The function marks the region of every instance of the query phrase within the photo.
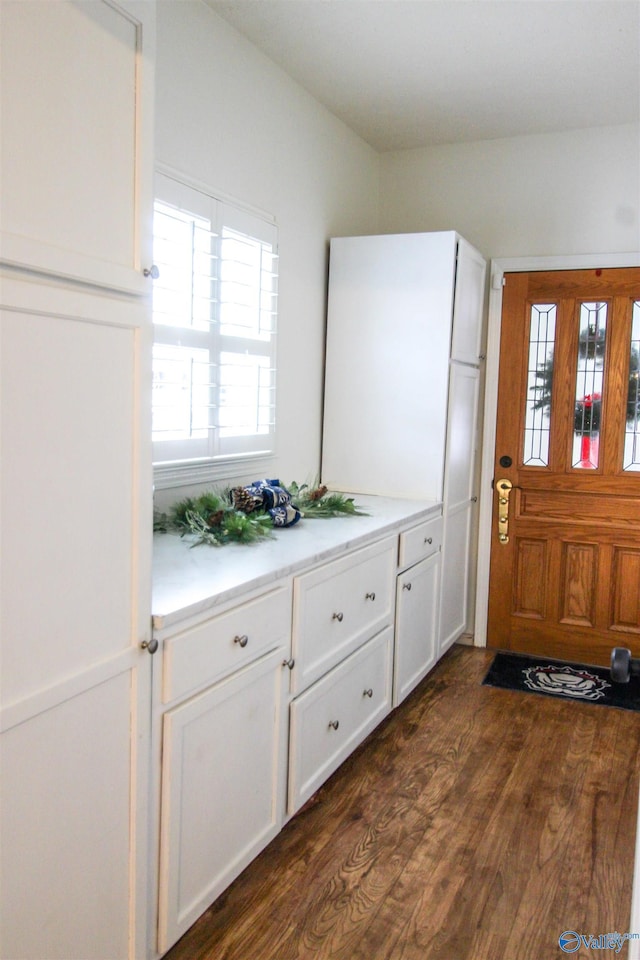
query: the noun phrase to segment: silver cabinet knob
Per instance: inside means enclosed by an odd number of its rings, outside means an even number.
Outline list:
[[[403,584],[403,589],[409,591],[411,591],[412,587],[411,581],[407,583]]]
[[[339,613],[334,613],[332,616],[332,620],[337,620],[338,622],[342,622],[343,618],[343,613],[341,612],[337,612]]]
[[[294,658],[288,658],[290,659],[285,659],[281,662],[283,667],[288,667],[290,671],[291,670],[292,670],[295,664],[295,662]]]
[[[339,722],[340,721],[336,720],[334,721],[330,721],[328,726],[336,731],[339,727]]]
[[[246,635],[235,636],[233,642],[238,645],[242,648],[246,647],[248,643],[248,636]]]
[[[376,596],[375,592],[371,591],[373,592],[367,592],[365,595],[365,599],[368,599],[372,601],[375,601]]]
[[[141,649],[146,649],[152,656],[157,651],[159,644],[157,638],[151,638],[150,640],[146,640],[142,641],[140,645]]]
[[[370,698],[374,697],[373,696],[373,692],[372,688],[368,688],[363,691],[363,696]]]
[[[424,543],[427,544],[431,545],[433,541],[433,538],[431,537],[424,539]]]
[[[158,279],[160,275],[159,268],[154,264],[149,268],[144,268],[143,273],[144,277],[149,277],[154,280]]]

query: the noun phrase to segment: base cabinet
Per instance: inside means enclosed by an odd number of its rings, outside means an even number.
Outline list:
[[[396,607],[396,641],[395,645],[393,706],[399,705],[426,675],[438,658],[437,643],[441,564],[441,556],[439,552],[410,568],[398,577]]]
[[[280,752],[285,674],[282,666],[286,648],[280,647],[163,716],[163,754],[159,919],[159,951],[166,951],[279,831],[283,820],[283,801],[286,766]]]
[[[155,778],[160,823],[151,828],[160,837],[157,900],[157,956],[164,954],[278,833],[288,817],[293,816],[436,663],[442,533],[441,504],[430,502],[427,510],[401,506],[402,521],[395,526],[381,518],[379,536],[356,543],[336,537],[335,551],[318,560],[315,540],[311,543],[309,561],[292,572],[284,554],[282,567],[274,567],[264,585],[213,603],[190,617],[183,613],[155,626],[161,653],[154,658]]]

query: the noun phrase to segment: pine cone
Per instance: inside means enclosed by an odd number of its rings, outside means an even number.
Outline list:
[[[207,525],[211,528],[215,527],[220,526],[223,520],[224,516],[224,510],[218,510],[208,515],[207,520]]]
[[[317,488],[309,493],[308,498],[310,501],[314,501],[319,500],[326,494],[328,489],[325,485],[321,485],[321,486]]]
[[[231,502],[235,509],[248,514],[254,511],[261,503],[260,499],[247,492],[246,488],[238,487],[231,490]]]

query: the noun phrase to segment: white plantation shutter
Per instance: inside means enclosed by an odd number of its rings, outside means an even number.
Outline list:
[[[154,262],[160,271],[153,290],[154,347],[153,360],[153,447],[155,464],[212,463],[271,455],[275,445],[275,352],[277,301],[277,234],[275,224],[162,174],[157,176],[154,222]]]

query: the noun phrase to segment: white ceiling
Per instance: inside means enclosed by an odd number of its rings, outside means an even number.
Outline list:
[[[638,121],[640,96],[640,0],[206,0],[210,7],[243,34],[325,106],[378,151],[497,138]]]

